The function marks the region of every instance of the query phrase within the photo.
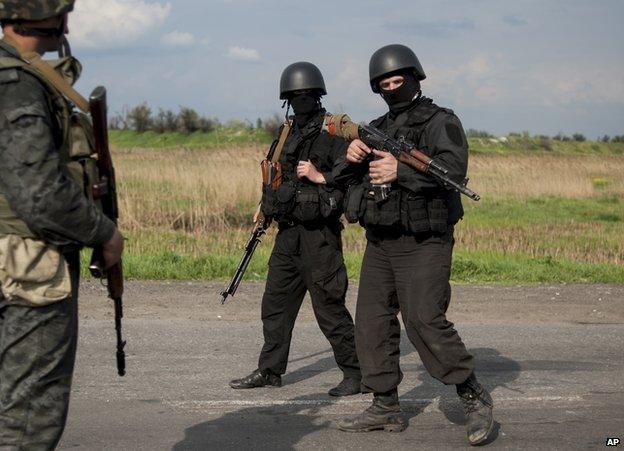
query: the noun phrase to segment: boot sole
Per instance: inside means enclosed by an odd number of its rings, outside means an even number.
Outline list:
[[[473,446],[477,446],[485,442],[489,437],[493,429],[494,423],[493,416],[491,420],[486,433],[477,439],[475,440],[469,441],[470,445]]]
[[[355,433],[362,432],[370,432],[375,431],[382,430],[386,432],[398,433],[404,431],[407,427],[407,425],[393,424],[388,424],[381,426],[372,426],[364,428],[356,429],[352,429],[344,428],[338,425],[338,429],[345,432],[351,432]]]

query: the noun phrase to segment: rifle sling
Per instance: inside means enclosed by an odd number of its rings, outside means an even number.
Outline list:
[[[271,162],[274,163],[279,162],[279,159],[283,150],[284,145],[290,131],[291,127],[290,122],[288,121],[283,124],[276,148],[275,149],[271,158]]]
[[[43,78],[46,80],[65,97],[85,113],[89,113],[89,102],[79,93],[50,65],[44,61],[38,53],[34,52],[23,52],[15,41],[6,36],[2,39],[16,49],[20,54],[21,59],[26,63]]]

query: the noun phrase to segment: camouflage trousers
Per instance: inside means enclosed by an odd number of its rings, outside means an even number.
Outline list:
[[[77,336],[77,309],[78,265],[77,255],[68,257],[72,279],[72,297],[44,307],[31,307],[6,305],[0,296],[0,451],[17,450],[50,450],[55,448],[61,437],[66,423],[71,383],[75,357]]]

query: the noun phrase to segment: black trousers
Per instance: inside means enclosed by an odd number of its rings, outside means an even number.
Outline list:
[[[395,389],[403,378],[399,363],[400,351],[400,324],[397,316],[400,311],[409,340],[416,348],[427,371],[435,378],[446,384],[457,384],[466,380],[474,368],[473,358],[467,351],[453,324],[447,320],[445,315],[451,298],[450,276],[452,252],[454,242],[452,229],[444,235],[411,236],[405,235],[369,238],[362,265],[356,312],[356,345],[362,371],[362,386],[364,391],[381,393]]]
[[[345,304],[345,298],[348,281],[342,253],[340,231],[338,227],[322,226],[318,228],[307,229],[301,225],[279,229],[269,263],[269,270],[262,302],[262,316],[264,339],[264,344],[260,354],[258,367],[262,370],[269,370],[277,375],[285,373],[288,359],[293,327],[306,292],[309,291],[315,316],[321,330],[330,343],[338,366],[347,377],[360,377],[360,371],[355,349],[353,320]]]

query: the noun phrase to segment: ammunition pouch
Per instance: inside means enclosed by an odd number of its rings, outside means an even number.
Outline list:
[[[344,194],[342,190],[329,188],[325,186],[318,186],[320,214],[323,218],[338,217],[343,212]]]
[[[421,195],[397,189],[391,190],[387,199],[382,202],[376,202],[374,195],[369,184],[350,185],[345,198],[345,216],[348,222],[353,223],[358,222],[365,227],[384,227],[398,229],[410,233],[422,233],[431,231],[439,233],[443,233],[447,231],[450,223],[448,202],[444,198],[438,197],[429,198]]]
[[[365,207],[362,221],[367,225],[390,227],[396,227],[401,225],[401,190],[393,189],[389,193],[387,198],[381,202],[376,201],[372,190],[365,190],[363,202]]]
[[[318,220],[320,217],[320,209],[319,200],[320,202],[319,189],[317,186],[301,186],[296,190],[295,205],[292,213],[293,217],[302,222],[310,222]]]
[[[283,183],[274,191],[270,185],[263,185],[263,193],[261,207],[262,213],[266,216],[276,217],[278,219],[285,217],[291,214],[295,206],[296,198],[296,187],[292,181],[288,181]]]
[[[350,185],[348,189],[344,200],[345,208],[344,215],[349,223],[355,223],[361,220],[364,209],[363,200],[365,191],[366,193],[366,188],[364,184],[357,184],[355,185]]]

